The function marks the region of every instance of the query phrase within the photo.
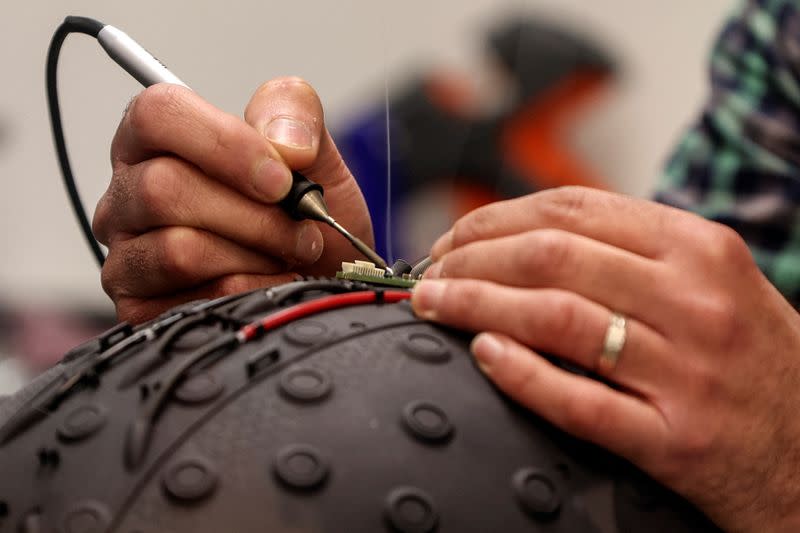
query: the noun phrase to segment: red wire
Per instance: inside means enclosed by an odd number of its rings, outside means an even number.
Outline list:
[[[377,301],[378,297],[375,291],[361,291],[357,292],[333,295],[301,303],[279,312],[270,315],[259,321],[244,326],[240,331],[243,336],[244,341],[250,340],[261,331],[271,330],[290,322],[313,314],[332,309],[349,306],[371,303]],[[384,291],[380,293],[382,302],[394,303],[411,298],[411,293],[403,291]]]

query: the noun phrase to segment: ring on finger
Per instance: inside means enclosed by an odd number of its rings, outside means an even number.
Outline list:
[[[621,314],[612,312],[603,342],[601,355],[598,364],[598,370],[605,374],[611,373],[615,368],[625,344],[627,336],[627,323],[626,318]]]

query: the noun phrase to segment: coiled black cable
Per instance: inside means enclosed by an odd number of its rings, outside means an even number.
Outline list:
[[[57,89],[57,67],[60,50],[65,39],[71,33],[82,33],[96,38],[105,25],[98,21],[87,17],[68,16],[57,29],[53,36],[48,50],[46,68],[46,83],[48,104],[53,136],[64,184],[70,199],[74,214],[89,245],[100,267],[105,263],[105,256],[99,244],[92,233],[91,226],[80,198],[70,164],[63,132]]]

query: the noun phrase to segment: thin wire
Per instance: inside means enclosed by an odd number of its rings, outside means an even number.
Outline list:
[[[85,238],[98,264],[102,268],[106,256],[94,236],[79,194],[71,167],[64,137],[58,98],[57,71],[58,59],[63,42],[70,33],[83,33],[96,38],[97,34],[104,26],[101,22],[83,17],[67,17],[53,35],[47,55],[46,74],[46,85],[52,132],[64,184],[71,202],[74,214]]]
[[[386,160],[387,182],[385,220],[386,257],[390,265],[394,263],[393,243],[392,234],[392,163],[391,140],[390,109],[389,91],[388,70],[388,27],[386,13],[384,10],[383,24],[384,46],[384,84],[385,116],[386,138]]]
[[[226,355],[235,349],[235,345],[244,343],[254,339],[260,333],[266,332],[304,317],[333,309],[376,302],[387,303],[396,303],[410,298],[411,294],[405,291],[363,291],[333,295],[300,303],[251,323],[241,328],[237,332],[218,337],[215,341],[196,350],[182,360],[163,381],[158,394],[151,397],[129,427],[125,449],[125,460],[128,468],[136,468],[144,458],[149,447],[153,431],[153,426],[175,388],[183,381],[191,370],[220,350],[227,350]]]

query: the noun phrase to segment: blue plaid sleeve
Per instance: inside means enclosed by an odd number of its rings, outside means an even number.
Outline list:
[[[796,0],[749,0],[740,3],[714,46],[710,65],[711,94],[699,120],[685,135],[668,164],[656,193],[656,200],[694,212],[704,217],[729,225],[746,240],[759,266],[771,281],[796,308],[800,303],[800,41],[800,3]]]

